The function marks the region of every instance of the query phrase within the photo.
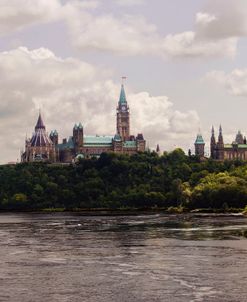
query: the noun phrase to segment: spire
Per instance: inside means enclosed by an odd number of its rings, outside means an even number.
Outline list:
[[[156,151],[158,154],[160,152],[160,148],[159,144],[157,144]]]
[[[211,133],[213,137],[215,133],[214,129],[214,126],[212,126],[212,128]]]
[[[220,125],[219,129],[218,144],[219,144],[223,146],[224,145],[223,138],[222,130],[222,126]]]
[[[124,87],[123,83],[121,86],[121,90],[120,94],[119,103],[121,105],[125,104],[126,106],[127,103],[126,96],[124,88]]]
[[[35,130],[40,129],[45,129],[45,125],[44,124],[41,116],[41,112],[39,110],[39,115],[36,126],[35,125]]]

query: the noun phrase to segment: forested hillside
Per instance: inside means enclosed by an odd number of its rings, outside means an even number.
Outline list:
[[[219,162],[208,160],[200,162],[199,158],[186,156],[182,150],[178,149],[160,156],[155,153],[141,153],[133,156],[110,154],[102,154],[99,159],[82,160],[77,164],[68,166],[54,165],[38,163],[34,164],[19,164],[14,166],[6,165],[0,167],[0,210],[35,210],[51,208],[60,208],[68,210],[83,208],[108,208],[112,209],[141,208],[151,208],[155,207],[165,208],[176,207],[182,211],[203,208],[221,209],[226,210],[230,208],[244,208],[247,204],[247,163],[238,161],[232,162]]]

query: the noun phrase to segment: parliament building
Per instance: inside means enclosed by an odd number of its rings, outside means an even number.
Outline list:
[[[81,123],[74,125],[72,135],[68,138],[64,138],[60,143],[58,132],[55,130],[48,135],[45,125],[42,118],[41,113],[39,113],[38,120],[33,134],[31,139],[26,139],[25,144],[25,150],[21,155],[21,162],[27,162],[42,161],[53,162],[70,163],[82,158],[90,158],[94,156],[98,157],[102,152],[112,152],[126,154],[134,154],[138,152],[144,152],[146,148],[146,142],[142,134],[140,133],[135,136],[130,134],[130,112],[123,84],[122,83],[120,95],[117,107],[116,130],[116,135],[100,136],[85,135],[83,127]]]
[[[236,135],[235,140],[230,144],[225,144],[224,141],[222,127],[220,126],[219,128],[218,139],[216,140],[214,127],[212,127],[210,145],[210,157],[215,160],[221,160],[219,161],[228,160],[247,160],[247,144],[246,137],[242,135],[241,131],[239,131]],[[204,156],[204,150],[205,144],[201,134],[198,134],[195,143],[195,154],[201,157],[202,159]]]

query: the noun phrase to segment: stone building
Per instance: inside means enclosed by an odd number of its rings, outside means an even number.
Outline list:
[[[35,129],[37,128],[37,134],[33,135],[38,136],[42,131],[42,149],[40,149],[38,145],[33,143],[36,139],[27,140],[25,151],[22,155],[22,161],[28,161],[43,160],[47,161],[69,163],[81,158],[89,158],[93,156],[99,157],[102,152],[113,152],[127,154],[134,154],[138,152],[144,152],[146,147],[146,142],[142,134],[140,133],[135,136],[130,134],[130,112],[123,84],[122,83],[120,95],[117,107],[116,133],[115,135],[95,136],[85,134],[84,129],[81,123],[75,124],[72,131],[72,135],[68,138],[64,138],[60,144],[59,142],[59,138],[57,130],[52,131],[48,137],[40,114],[39,119]]]
[[[220,125],[219,130],[218,140],[216,141],[215,135],[214,128],[212,128],[211,137],[210,148],[211,158],[217,160],[233,160],[237,159],[242,160],[247,160],[247,146],[246,139],[239,130],[234,141],[230,144],[226,144],[224,143],[222,127]]]
[[[202,133],[198,133],[196,139],[195,144],[194,142],[195,150],[195,155],[200,156],[198,157],[203,158],[205,154],[205,143],[201,134]]]
[[[48,135],[40,113],[39,114],[38,119],[35,127],[35,131],[33,134],[31,139],[26,139],[25,144],[25,150],[26,151],[21,154],[21,160],[22,162],[43,161],[48,161],[55,162],[57,159],[56,149],[55,145]]]

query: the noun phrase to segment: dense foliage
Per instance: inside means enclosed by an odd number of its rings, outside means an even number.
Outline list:
[[[0,167],[0,209],[5,210],[15,209],[16,210],[54,208],[74,209],[79,208],[143,208],[160,207],[164,208],[175,207],[191,210],[198,208],[213,208],[217,209],[238,208],[244,208],[247,204],[247,163],[238,161],[230,162],[218,162],[210,160],[201,161],[195,156],[187,157],[181,149],[177,149],[172,152],[159,156],[154,152],[141,153],[132,156],[103,153],[99,159],[82,160],[75,165],[57,165],[36,163],[32,164],[5,165]]]

